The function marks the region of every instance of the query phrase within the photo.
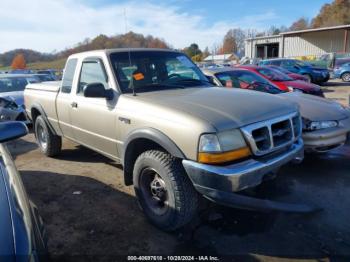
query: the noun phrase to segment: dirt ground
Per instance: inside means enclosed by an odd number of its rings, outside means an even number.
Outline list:
[[[262,185],[255,190],[255,194],[259,196],[291,203],[306,203],[321,210],[311,214],[265,213],[241,210],[211,205],[201,213],[192,227],[171,234],[162,232],[149,224],[138,207],[132,188],[124,186],[121,167],[110,160],[94,152],[65,140],[62,153],[58,158],[45,158],[37,148],[32,133],[24,138],[9,144],[29,195],[33,202],[37,205],[46,225],[49,239],[48,245],[50,254],[53,260],[112,260],[116,261],[125,260],[127,255],[213,255],[237,261],[271,261],[308,260],[327,261],[331,258],[339,260],[349,261],[350,257],[350,146],[348,145],[330,153],[318,156],[308,156],[301,165],[287,165],[281,169],[275,182]],[[338,82],[323,87],[327,92],[327,97],[334,98],[347,105],[350,89]]]

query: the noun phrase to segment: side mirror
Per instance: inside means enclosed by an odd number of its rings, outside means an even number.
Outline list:
[[[2,143],[19,138],[26,135],[28,133],[28,129],[26,125],[24,123],[17,121],[11,121],[7,122],[4,122],[0,123],[0,143]]]
[[[103,84],[101,83],[89,83],[91,84],[87,84],[83,89],[83,93],[85,97],[96,98],[105,98],[108,100],[112,100],[113,98],[113,92],[111,89],[107,90],[105,88]]]

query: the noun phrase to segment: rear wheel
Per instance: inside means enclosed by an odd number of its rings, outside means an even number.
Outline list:
[[[181,164],[179,160],[164,152],[156,150],[151,150],[143,153],[138,157],[135,163],[133,173],[133,181],[136,195],[141,206],[148,220],[153,224],[163,230],[172,231],[177,229],[189,223],[193,218],[197,212],[198,208],[198,195]]]
[[[62,140],[60,136],[54,135],[46,123],[42,116],[38,116],[35,120],[34,129],[37,142],[41,151],[47,156],[51,157],[55,156],[59,154],[61,150]]]
[[[341,76],[342,81],[346,82],[350,82],[350,72],[345,72],[347,73],[343,73]]]

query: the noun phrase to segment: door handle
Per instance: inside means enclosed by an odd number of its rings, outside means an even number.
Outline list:
[[[72,108],[77,108],[78,106],[77,102],[72,102],[71,105]]]

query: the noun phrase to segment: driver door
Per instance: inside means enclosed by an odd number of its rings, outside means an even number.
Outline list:
[[[77,142],[114,159],[118,158],[116,134],[117,134],[116,113],[117,94],[115,91],[113,100],[108,100],[105,98],[99,98],[85,97],[83,93],[84,86],[91,83],[102,83],[106,89],[110,89],[108,82],[108,78],[102,59],[98,58],[88,58],[83,61],[81,66],[79,79],[77,84],[76,93],[72,94],[73,98],[71,105],[71,121],[74,137]]]

